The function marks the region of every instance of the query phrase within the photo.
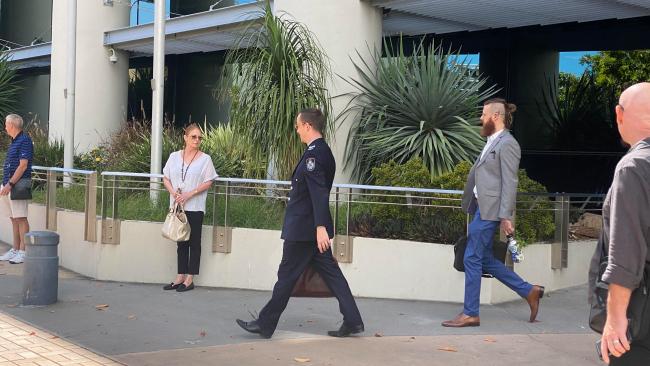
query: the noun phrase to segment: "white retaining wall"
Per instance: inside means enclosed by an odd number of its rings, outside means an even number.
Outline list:
[[[453,258],[453,247],[449,245],[369,238],[354,238],[353,264],[340,263],[355,296],[383,298],[463,302],[464,276],[452,268]],[[77,212],[59,211],[57,219],[60,238],[59,253],[61,266],[81,274],[101,280],[153,283],[169,283],[176,273],[176,245],[160,236],[161,223],[121,221],[120,245],[94,243],[83,240],[84,214]],[[270,290],[275,282],[277,269],[282,253],[282,242],[279,231],[236,228],[232,230],[232,254],[212,253],[212,227],[204,225],[200,276],[195,277],[197,285],[232,288]],[[586,282],[589,262],[596,245],[595,241],[570,242],[568,256],[568,269],[551,270],[551,246],[547,244],[534,244],[525,249],[525,261],[515,265],[515,271],[531,283],[544,285],[548,291],[579,285]],[[494,279],[483,279],[480,303],[496,303],[518,299],[516,294]],[[32,230],[45,230],[45,206],[31,203],[28,214]],[[10,219],[0,219],[0,240],[9,243],[13,240]],[[98,221],[98,242],[101,238],[101,222]],[[0,210],[0,217],[6,218],[8,214]]]

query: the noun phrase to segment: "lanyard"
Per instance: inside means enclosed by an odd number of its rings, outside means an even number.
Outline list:
[[[198,153],[198,148],[197,150],[194,154],[190,162],[188,164],[186,169],[185,166],[185,158],[184,160],[185,154],[185,150],[183,150],[182,159],[181,175],[181,179],[182,183],[180,188],[179,186],[179,190],[185,187],[184,186],[185,180],[191,164],[194,160],[196,156]]]

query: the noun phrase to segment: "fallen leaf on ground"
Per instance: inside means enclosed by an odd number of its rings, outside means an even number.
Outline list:
[[[449,346],[443,346],[445,347],[441,347],[437,348],[437,350],[449,352],[458,352],[456,348]]]
[[[33,336],[37,334],[35,333],[37,332],[33,331],[29,333],[29,336]]]
[[[294,361],[301,363],[306,363],[311,361],[310,358],[302,357],[296,357],[295,356]]]
[[[383,333],[379,332],[377,332],[373,335],[376,337],[383,337]]]
[[[100,304],[95,306],[96,310],[104,310],[108,308],[110,306],[107,304]]]
[[[56,336],[53,336],[49,339],[57,339],[60,337]]]
[[[207,334],[208,333],[204,330],[200,330],[202,331],[199,333],[201,337],[205,337]]]
[[[136,317],[135,315],[129,315],[128,318],[129,320],[133,320],[137,318]]]
[[[483,340],[486,342],[493,343],[494,343],[498,342],[494,339],[490,338],[487,338]]]

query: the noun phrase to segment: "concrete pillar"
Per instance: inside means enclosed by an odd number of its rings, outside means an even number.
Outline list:
[[[480,50],[480,71],[487,76],[503,90],[497,96],[504,97],[517,105],[518,109],[515,115],[514,133],[522,148],[529,149],[540,149],[547,148],[552,142],[552,131],[544,121],[545,116],[544,109],[537,106],[544,106],[544,93],[548,93],[548,87],[557,83],[559,72],[559,52],[532,45],[519,45],[506,48]]]
[[[342,78],[359,78],[351,60],[358,61],[357,50],[367,61],[373,48],[381,49],[382,31],[382,10],[369,4],[365,1],[355,0],[310,0],[307,7],[304,0],[274,0],[275,12],[278,15],[286,14],[305,25],[316,37],[329,58],[334,76],[327,88],[332,98],[355,90]],[[341,126],[337,126],[336,134],[334,140],[330,139],[330,143],[337,162],[337,170],[335,182],[350,182],[350,171],[342,171],[345,162],[344,151],[350,128],[351,121],[349,117]],[[333,116],[338,115],[348,102],[347,98],[338,97],[332,99]]]
[[[110,30],[129,26],[129,7],[118,4],[107,6],[100,0],[78,1],[77,18],[76,89],[75,124],[75,153],[87,151],[119,129],[121,123],[126,119],[128,84],[128,54],[116,50],[117,62],[112,64],[109,60],[110,51],[103,44],[103,32]],[[65,100],[64,95],[67,59],[66,55],[67,47],[66,33],[67,17],[66,11],[67,0],[54,0],[52,23],[52,42],[49,133],[50,139],[63,138],[65,111]]]

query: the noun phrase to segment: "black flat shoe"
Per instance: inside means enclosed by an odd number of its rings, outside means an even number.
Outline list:
[[[178,292],[184,292],[189,291],[194,289],[194,283],[192,283],[188,286],[187,286],[183,283],[181,284],[180,284],[176,290]]]
[[[328,335],[334,337],[347,337],[351,334],[353,334],[360,333],[364,331],[364,325],[362,324],[354,326],[349,326],[345,323],[343,323],[339,329],[339,330],[332,331],[328,331]]]
[[[163,287],[163,290],[175,290],[183,283],[175,284],[173,282],[169,284],[168,284]]]
[[[243,329],[251,333],[258,334],[262,337],[267,339],[271,338],[271,334],[266,333],[268,332],[263,332],[261,328],[256,320],[253,320],[249,322],[244,321],[240,319],[236,319],[236,323]]]

